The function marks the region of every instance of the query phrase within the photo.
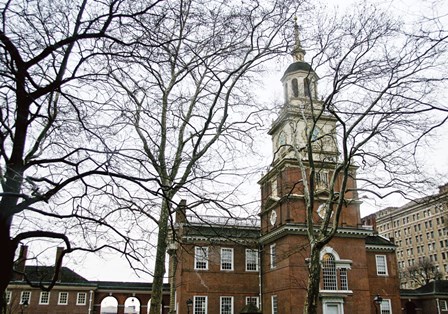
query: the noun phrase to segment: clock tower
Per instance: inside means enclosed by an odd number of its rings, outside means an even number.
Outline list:
[[[308,264],[310,253],[310,241],[307,235],[309,231],[307,223],[310,219],[317,228],[324,225],[325,217],[330,214],[329,206],[335,203],[338,197],[343,197],[345,203],[338,220],[336,234],[324,248],[320,254],[335,261],[337,270],[341,275],[339,286],[329,292],[322,292],[322,307],[333,304],[342,310],[343,304],[354,299],[349,297],[351,293],[345,282],[347,275],[367,277],[366,268],[349,272],[354,263],[365,265],[365,240],[372,232],[361,228],[360,211],[360,202],[356,193],[356,166],[348,166],[347,191],[344,195],[334,197],[341,188],[343,179],[338,170],[343,160],[339,160],[337,129],[337,120],[318,97],[318,76],[310,64],[304,61],[305,52],[300,42],[297,21],[294,22],[295,44],[292,54],[293,62],[288,66],[281,79],[283,88],[284,102],[276,120],[272,124],[268,133],[272,139],[273,161],[268,171],[259,181],[261,188],[261,236],[263,280],[263,304],[274,304],[274,297],[289,301],[291,308],[299,308],[303,307],[308,275]],[[369,288],[365,283],[361,283],[356,288],[366,292]],[[284,309],[278,313],[291,313],[296,311]],[[353,256],[354,250],[364,252],[358,256]],[[359,293],[359,300],[369,297]],[[312,211],[307,210],[311,205]]]

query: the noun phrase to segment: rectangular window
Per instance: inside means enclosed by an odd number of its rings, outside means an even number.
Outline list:
[[[278,300],[276,295],[272,295],[274,296],[271,296],[272,313],[273,314],[278,314]]]
[[[86,303],[87,297],[87,293],[83,292],[79,292],[77,295],[77,300],[76,305],[86,305],[87,301]]]
[[[40,294],[39,304],[45,305],[49,304],[49,302],[50,292],[46,291],[41,291]]]
[[[251,303],[255,305],[259,308],[259,297],[249,296],[250,297],[246,297],[246,305]]]
[[[193,309],[194,308],[193,314],[207,314],[207,297],[205,296],[195,296],[194,299]]]
[[[386,256],[384,255],[376,255],[376,263],[377,275],[386,276],[388,275],[387,266]]]
[[[221,270],[233,270],[233,248],[221,248]]]
[[[233,297],[220,297],[220,314],[233,314]]]
[[[340,278],[341,290],[348,290],[348,283],[347,270],[346,268],[342,268],[339,270],[340,276]]]
[[[273,243],[270,247],[270,259],[271,269],[276,268],[276,245],[274,244]]]
[[[315,173],[316,185],[317,187],[321,187],[323,188],[328,186],[328,173],[324,172],[317,172]]]
[[[6,304],[10,304],[12,295],[12,292],[10,291],[5,291],[5,298]]]
[[[380,304],[380,314],[390,314],[392,313],[391,308],[391,303],[390,299],[383,299],[381,303]]]
[[[22,291],[21,293],[20,304],[30,304],[30,302],[31,292],[29,291]]]
[[[258,250],[248,249],[246,249],[246,271],[258,271]]]
[[[441,311],[448,311],[447,302],[446,300],[439,300],[440,307]]]
[[[207,270],[208,268],[208,247],[195,247],[195,269],[203,269]]]
[[[68,303],[68,292],[61,292],[59,293],[58,304],[61,305],[67,305]]]

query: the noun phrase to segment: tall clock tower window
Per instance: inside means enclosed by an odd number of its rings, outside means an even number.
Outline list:
[[[309,78],[305,78],[304,81],[304,93],[306,97],[309,97],[311,94],[311,86]]]
[[[292,78],[292,87],[293,95],[294,97],[298,97],[299,95],[298,81],[295,77],[293,80]]]

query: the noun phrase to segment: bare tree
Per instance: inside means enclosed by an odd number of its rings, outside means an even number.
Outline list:
[[[418,260],[416,264],[408,267],[402,271],[401,276],[401,280],[403,284],[409,283],[413,283],[419,287],[425,285],[434,280],[439,280],[443,279],[442,273],[438,269],[433,261],[432,261],[427,257]]]
[[[385,197],[391,193],[404,193],[415,191],[428,181],[418,169],[417,155],[426,136],[447,120],[447,107],[437,90],[446,84],[446,71],[444,66],[447,50],[447,32],[428,22],[409,25],[392,17],[374,6],[362,5],[346,16],[313,16],[312,21],[303,15],[303,33],[304,45],[312,55],[305,86],[305,94],[308,98],[305,104],[283,108],[284,112],[292,112],[298,117],[296,122],[291,122],[292,143],[282,145],[277,153],[282,155],[282,148],[289,147],[289,153],[293,155],[300,169],[300,182],[295,183],[293,189],[299,189],[304,196],[307,236],[309,243],[309,273],[304,313],[317,313],[321,268],[320,253],[324,246],[334,238],[341,224],[342,212],[359,202],[361,194]],[[296,60],[303,60],[304,51],[297,37],[294,53]],[[321,98],[316,95],[315,84],[317,78],[315,72],[320,76]],[[317,200],[323,203],[315,213]],[[322,172],[327,172],[328,176],[323,181]]]
[[[57,239],[65,243],[66,248],[58,262],[59,267],[65,254],[75,250],[68,236],[71,232],[69,226],[62,223],[61,229],[56,229],[54,224],[65,219],[77,222],[84,220],[87,225],[95,222],[98,229],[113,227],[98,214],[82,212],[76,197],[90,195],[90,190],[102,179],[88,180],[93,175],[111,176],[105,165],[109,155],[99,137],[101,130],[93,129],[94,117],[98,112],[98,103],[93,96],[89,98],[89,88],[85,81],[98,75],[101,69],[94,69],[91,63],[99,53],[99,47],[109,44],[132,45],[131,41],[124,41],[117,30],[119,26],[129,23],[137,16],[148,13],[158,1],[135,4],[131,1],[120,0],[108,2],[83,0],[62,2],[58,1],[4,1],[1,6],[0,53],[0,93],[1,97],[0,116],[0,177],[2,189],[0,196],[0,243],[3,250],[2,260],[3,264],[0,276],[0,290],[2,305],[4,293],[13,273],[14,255],[19,242],[35,238]],[[101,248],[93,243],[84,249],[94,251]],[[127,238],[117,229],[111,229],[123,238]],[[21,222],[24,217],[32,222],[27,224]],[[51,225],[43,223],[52,220]]]
[[[109,63],[111,78],[116,86],[110,93],[114,95],[110,110],[116,114],[112,124],[124,126],[121,135],[130,139],[120,147],[120,154],[114,155],[113,164],[126,172],[142,178],[158,178],[148,184],[138,201],[132,199],[133,206],[147,208],[148,204],[160,205],[160,211],[147,212],[158,226],[157,248],[153,278],[151,305],[151,313],[159,313],[167,247],[168,232],[173,223],[172,215],[181,197],[188,199],[189,209],[194,210],[200,215],[199,205],[204,207],[211,204],[226,215],[238,215],[235,210],[244,205],[236,197],[236,189],[250,168],[248,163],[241,163],[252,143],[252,130],[261,127],[258,114],[261,109],[254,101],[253,83],[261,76],[262,64],[284,52],[290,40],[285,34],[285,26],[294,14],[297,3],[286,1],[273,1],[266,3],[259,1],[249,1],[242,4],[222,0],[212,1],[171,1],[158,7],[154,17],[141,18],[139,32],[131,29],[129,34],[139,34],[140,48],[127,51],[114,51]],[[128,191],[141,188],[128,186],[121,187]],[[128,62],[127,54],[134,56],[133,63]]]

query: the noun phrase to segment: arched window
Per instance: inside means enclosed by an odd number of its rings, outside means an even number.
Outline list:
[[[337,274],[335,262],[335,258],[332,254],[328,253],[325,253],[322,259],[323,279],[323,289],[326,290],[337,290]]]
[[[293,80],[292,78],[292,87],[293,95],[294,97],[298,97],[299,96],[298,81],[295,77]]]
[[[306,97],[310,97],[311,93],[311,92],[310,88],[311,90],[310,82],[309,78],[305,78],[304,81],[304,94]]]
[[[338,254],[334,249],[329,246],[327,246],[322,249],[321,254],[322,275],[323,281],[322,290],[338,290],[347,291],[349,290],[348,277],[348,272],[351,268],[352,261],[350,260],[341,259]]]

